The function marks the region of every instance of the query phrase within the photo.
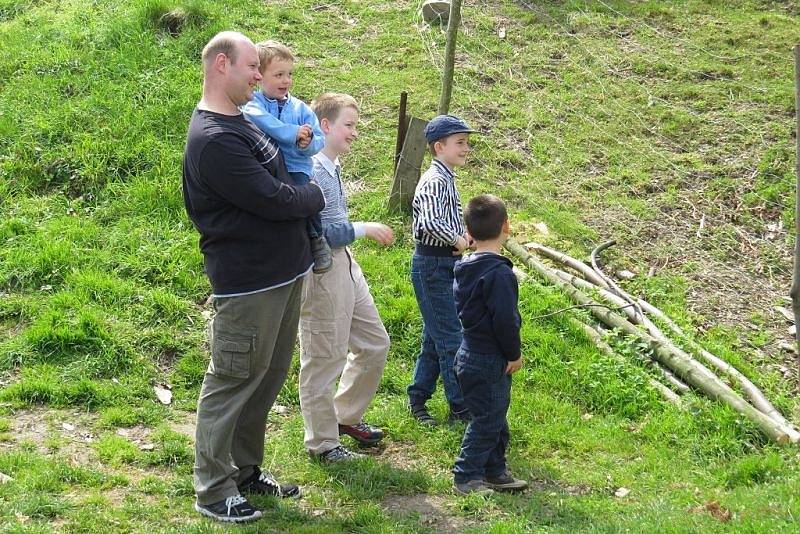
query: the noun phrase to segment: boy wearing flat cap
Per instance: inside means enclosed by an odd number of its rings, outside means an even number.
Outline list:
[[[453,368],[455,355],[461,343],[461,327],[456,309],[453,291],[454,268],[468,246],[459,194],[456,188],[454,169],[465,164],[466,156],[471,150],[468,140],[469,134],[475,132],[463,120],[451,115],[439,115],[430,121],[424,131],[433,158],[430,168],[420,177],[412,203],[413,217],[412,224],[415,246],[411,264],[411,276],[416,298],[423,320],[423,339],[415,367],[412,384],[407,389],[411,414],[422,424],[433,427],[436,423],[425,404],[434,392],[440,375],[450,410],[448,423],[469,422],[469,415]]]

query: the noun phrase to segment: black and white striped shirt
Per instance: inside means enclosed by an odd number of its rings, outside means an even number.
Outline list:
[[[412,227],[415,243],[432,246],[454,246],[465,231],[460,198],[455,185],[455,175],[448,167],[434,158],[430,167],[421,177],[417,185],[412,203]]]

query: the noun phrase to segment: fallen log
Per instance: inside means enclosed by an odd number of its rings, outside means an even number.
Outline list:
[[[581,288],[597,292],[598,294],[609,302],[617,306],[632,322],[643,325],[650,333],[656,332],[658,338],[667,341],[656,325],[651,322],[646,316],[637,314],[631,307],[628,302],[610,291],[593,284],[559,269],[552,268],[552,272],[567,282],[580,289]],[[683,393],[689,390],[688,386],[677,378],[672,372],[655,362],[656,365],[665,380],[669,383],[677,390]]]
[[[571,321],[573,325],[582,329],[588,338],[602,351],[620,361],[624,362],[626,360],[614,351],[602,338],[601,333],[591,326],[578,320],[573,318]],[[682,408],[683,405],[679,396],[665,385],[652,378],[648,378],[648,384],[659,392],[665,400]],[[685,386],[688,391],[688,386]]]
[[[764,395],[759,388],[736,368],[705,349],[698,343],[686,335],[680,327],[660,310],[646,301],[638,299],[642,309],[664,323],[677,335],[684,339],[692,350],[711,365],[731,378],[741,389],[753,405],[762,412],[771,417],[780,423],[792,426]]]
[[[710,365],[726,375],[738,386],[756,409],[776,420],[778,423],[793,427],[772,404],[755,384],[734,367],[705,349],[698,343],[686,335],[680,327],[659,309],[642,299],[634,299],[641,311],[649,313],[668,326],[671,331],[680,336],[698,356]],[[533,242],[525,245],[543,256],[567,266],[587,277],[590,281],[585,280],[560,270],[553,269],[558,275],[576,287],[595,290],[607,300],[621,307],[623,302],[632,302],[634,298],[606,277],[590,269],[587,265],[572,257],[537,243]],[[651,335],[667,343],[671,343],[659,328],[643,314],[641,320],[635,316],[633,310],[625,307],[624,312],[634,323],[643,325]],[[596,257],[598,253],[615,242],[609,241],[594,250],[592,254],[592,265],[596,265]],[[622,300],[613,298],[612,287]]]
[[[611,291],[628,302],[633,304],[638,315],[644,319],[644,315],[642,309],[635,300],[618,286],[610,277],[605,274],[599,265],[598,259],[600,252],[616,244],[616,240],[610,240],[594,248],[590,256],[592,268],[608,285]]]
[[[787,425],[778,422],[752,406],[711,372],[679,348],[669,345],[644,332],[621,316],[604,308],[589,306],[594,302],[581,291],[562,280],[528,252],[513,239],[509,239],[504,245],[507,250],[540,276],[559,288],[575,302],[588,307],[589,311],[599,320],[613,328],[617,328],[646,342],[653,352],[656,359],[678,375],[683,380],[713,399],[723,402],[747,418],[765,435],[778,444],[797,443],[800,439],[800,433]]]

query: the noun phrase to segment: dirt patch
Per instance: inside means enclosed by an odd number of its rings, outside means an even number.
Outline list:
[[[7,417],[10,422],[9,441],[0,442],[0,451],[19,450],[19,445],[23,443],[32,444],[42,454],[57,453],[72,463],[81,464],[89,463],[93,458],[93,451],[90,445],[98,438],[93,429],[93,416],[80,412],[71,412],[67,410],[57,410],[40,407],[30,409],[14,411]]]
[[[477,522],[463,518],[450,515],[444,505],[445,500],[443,497],[424,494],[415,494],[411,495],[395,495],[387,497],[382,503],[382,507],[387,511],[399,517],[418,519],[419,523],[435,532],[462,532],[469,528],[476,526]]]

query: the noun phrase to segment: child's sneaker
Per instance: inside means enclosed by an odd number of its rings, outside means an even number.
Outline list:
[[[238,486],[239,492],[247,492],[260,495],[266,495],[284,498],[299,498],[301,494],[299,487],[292,484],[279,484],[275,478],[270,474],[261,471],[259,467],[255,467],[252,475],[246,480]]]
[[[454,484],[454,488],[456,492],[462,495],[474,494],[487,495],[493,493],[493,489],[482,479],[475,479],[460,483],[456,482]]]
[[[226,522],[241,523],[256,520],[262,517],[262,512],[256,509],[243,497],[238,494],[215,503],[207,505],[201,505],[195,501],[195,510],[201,514],[219,521]]]
[[[329,271],[332,267],[332,252],[325,238],[320,236],[310,239],[311,249],[314,262],[313,273],[320,274]]]
[[[385,432],[362,421],[354,425],[338,425],[339,435],[347,435],[353,438],[362,446],[373,446],[382,440]]]
[[[518,491],[523,490],[528,487],[527,481],[514,478],[508,470],[500,475],[492,477],[488,475],[485,479],[486,485],[492,489],[498,491]]]
[[[423,425],[432,427],[437,425],[436,421],[430,414],[427,409],[426,405],[423,403],[409,403],[409,409],[412,415],[419,423]]]
[[[313,454],[312,457],[322,462],[329,463],[347,462],[359,459],[364,458],[364,455],[352,451],[340,445],[320,454]]]

